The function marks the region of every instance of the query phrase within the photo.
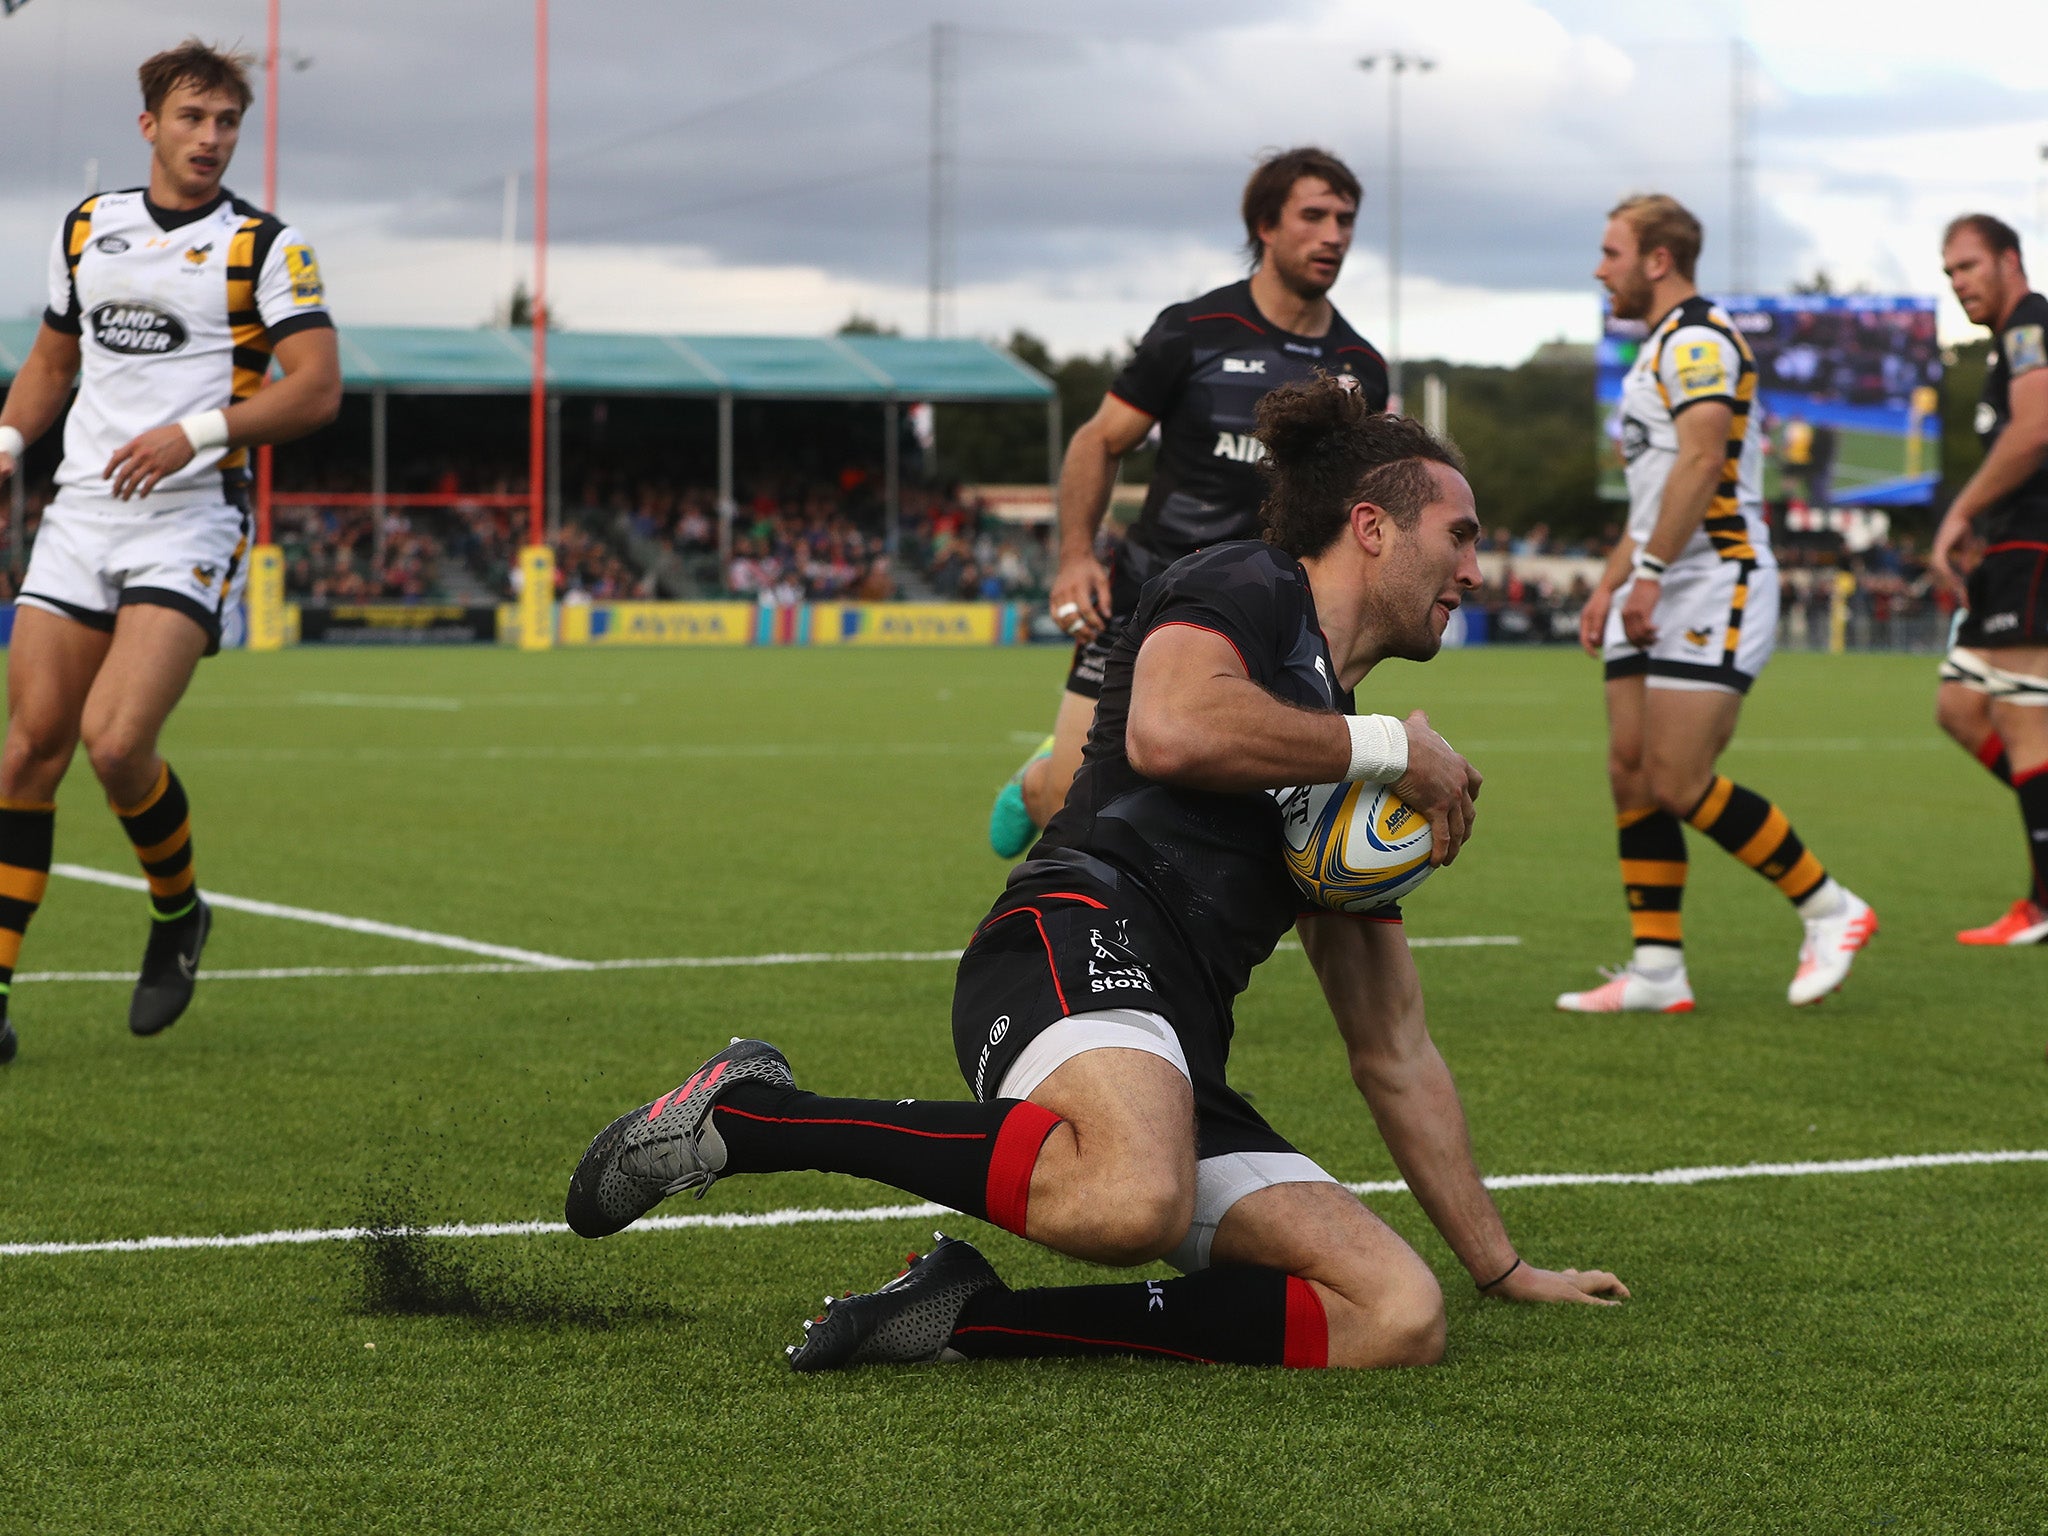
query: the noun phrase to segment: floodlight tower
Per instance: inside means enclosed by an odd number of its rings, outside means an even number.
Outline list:
[[[1384,66],[1389,82],[1389,175],[1388,182],[1389,238],[1388,251],[1389,285],[1388,329],[1389,411],[1399,411],[1402,403],[1402,357],[1400,337],[1401,210],[1400,129],[1400,81],[1403,74],[1412,70],[1422,74],[1435,69],[1435,61],[1421,55],[1386,49],[1360,58],[1357,65],[1367,73]]]

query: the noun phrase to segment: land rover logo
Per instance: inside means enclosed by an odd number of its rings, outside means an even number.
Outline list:
[[[108,234],[97,238],[94,242],[95,248],[104,253],[112,255],[124,253],[130,248],[129,243],[121,236]]]
[[[181,349],[188,340],[187,328],[176,317],[152,305],[138,302],[112,302],[97,306],[89,315],[94,338],[100,346],[117,353],[146,356],[168,354]]]

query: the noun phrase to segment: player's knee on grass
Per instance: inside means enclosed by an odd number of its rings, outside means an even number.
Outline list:
[[[1441,1361],[1446,1347],[1447,1321],[1441,1288],[1429,1266],[1410,1251],[1397,1263],[1379,1265],[1369,1272],[1343,1273],[1324,1285],[1324,1301],[1329,1332],[1330,1366],[1367,1369],[1429,1366]]]

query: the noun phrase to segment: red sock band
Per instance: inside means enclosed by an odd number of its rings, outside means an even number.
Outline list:
[[[1975,754],[1978,761],[1986,768],[1994,770],[1999,758],[2005,754],[2005,745],[1996,730],[1988,733],[1981,743]]]
[[[2043,763],[2024,771],[2014,771],[2012,777],[2012,786],[2016,789],[2044,775],[2048,775],[2048,763]]]
[[[1029,1101],[1018,1103],[1004,1120],[998,1133],[987,1176],[985,1206],[989,1222],[1024,1237],[1031,1178],[1044,1141],[1061,1121],[1059,1116]]]
[[[1286,1313],[1282,1364],[1289,1368],[1326,1368],[1328,1364],[1328,1330],[1325,1309],[1313,1286],[1299,1276],[1288,1276],[1286,1286]]]

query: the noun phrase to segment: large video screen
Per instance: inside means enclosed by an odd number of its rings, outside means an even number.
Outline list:
[[[1798,296],[1717,299],[1747,340],[1760,368],[1758,403],[1766,436],[1764,497],[1813,507],[1921,505],[1930,502],[1939,479],[1941,363],[1933,298],[1859,295]],[[1598,351],[1596,385],[1600,423],[1601,495],[1625,501],[1618,408],[1622,381],[1646,335],[1645,325],[1608,316]]]

